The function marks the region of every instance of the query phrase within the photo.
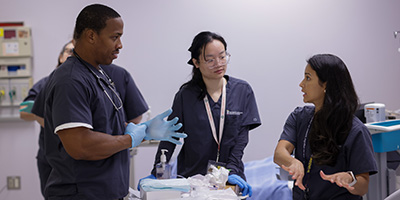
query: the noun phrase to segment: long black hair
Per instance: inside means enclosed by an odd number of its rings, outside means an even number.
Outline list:
[[[200,55],[203,53],[204,59],[205,57],[204,53],[206,45],[214,40],[219,40],[224,46],[226,51],[227,47],[227,44],[222,36],[219,35],[215,33],[207,31],[203,31],[205,32],[201,32],[195,36],[189,49],[187,50],[191,52],[191,59],[187,62],[188,64],[193,66],[192,71],[192,79],[185,83],[179,88],[181,88],[187,85],[197,86],[200,88],[201,92],[199,99],[203,99],[206,94],[206,86],[202,77],[202,75],[199,68],[196,68],[194,63],[193,62],[193,58],[199,63],[200,59]]]
[[[333,166],[336,162],[340,149],[340,145],[343,145],[352,127],[352,122],[355,112],[358,107],[359,101],[358,97],[355,91],[353,83],[349,72],[345,64],[341,59],[334,55],[328,54],[319,54],[312,57],[307,61],[310,66],[316,73],[319,79],[321,85],[326,82],[325,96],[322,108],[315,113],[312,128],[310,132],[310,147],[316,164]]]

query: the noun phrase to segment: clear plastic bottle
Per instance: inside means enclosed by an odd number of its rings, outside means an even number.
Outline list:
[[[160,157],[160,163],[156,164],[156,178],[159,179],[170,179],[171,177],[171,167],[169,163],[167,163],[167,161],[166,157],[165,152],[169,152],[168,151],[167,149],[162,149],[161,151],[162,153]]]

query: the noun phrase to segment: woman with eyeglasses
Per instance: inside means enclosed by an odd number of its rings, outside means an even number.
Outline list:
[[[31,111],[31,110],[36,99],[41,90],[43,89],[48,80],[48,75],[35,83],[32,88],[28,91],[28,95],[21,104],[20,111],[20,118],[27,121],[32,121],[38,119]],[[51,170],[51,167],[48,162],[44,154],[44,135],[43,131],[44,124],[42,120],[37,120],[42,122],[41,123],[39,138],[39,147],[36,158],[37,158],[37,165],[40,179],[41,191],[44,197],[44,188]],[[74,45],[72,40],[64,45],[58,57],[58,62],[57,67],[64,63],[67,58],[72,55],[72,50]]]
[[[304,78],[300,84],[303,93],[303,102],[315,104],[311,106],[298,107],[289,115],[274,153],[274,162],[287,171],[295,180],[293,190],[293,199],[362,199],[363,195],[367,193],[370,175],[377,173],[377,169],[370,133],[364,125],[354,114],[358,106],[358,98],[349,72],[344,62],[336,56],[330,54],[314,55],[309,59],[305,69]]]
[[[189,136],[185,140],[178,157],[177,174],[185,177],[189,177],[198,174],[206,175],[207,171],[208,163],[216,163],[230,169],[230,173],[228,181],[232,184],[237,184],[241,189],[243,195],[252,195],[251,186],[245,181],[244,168],[242,160],[244,149],[248,142],[248,137],[249,131],[261,125],[261,123],[255,98],[253,91],[250,85],[245,81],[226,75],[227,65],[229,63],[230,55],[227,51],[227,45],[223,37],[215,33],[209,32],[201,32],[195,37],[189,50],[191,53],[191,58],[187,63],[193,66],[192,75],[192,79],[182,85],[176,95],[172,106],[173,112],[169,118],[178,117],[183,126],[180,131],[185,133]],[[166,142],[160,142],[156,157],[155,164],[160,162],[161,149],[168,149],[167,160],[169,161],[176,145]],[[149,177],[154,177],[155,173],[155,168]]]
[[[73,54],[73,50],[74,46],[73,41],[70,41],[70,42],[64,45],[59,55],[57,68],[59,66],[67,60],[67,58]]]

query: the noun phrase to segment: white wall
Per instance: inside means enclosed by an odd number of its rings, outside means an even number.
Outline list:
[[[362,103],[372,101],[385,103],[387,109],[395,110],[400,108],[400,95],[397,88],[400,83],[400,54],[397,50],[400,46],[399,39],[394,39],[393,32],[400,29],[400,1],[392,0],[381,1],[365,0],[322,0],[245,0],[161,0],[133,1],[111,0],[99,1],[112,7],[120,13],[125,23],[124,34],[122,38],[124,47],[115,63],[125,67],[133,76],[155,115],[171,106],[174,94],[182,83],[190,77],[191,68],[186,63],[190,55],[187,50],[194,36],[200,31],[209,30],[220,33],[226,39],[232,58],[227,74],[249,81],[255,92],[263,125],[251,132],[250,141],[245,151],[244,161],[261,159],[272,155],[284,123],[289,113],[298,105],[302,105],[302,94],[298,85],[302,78],[307,58],[316,53],[333,53],[342,58],[349,68]],[[16,0],[10,1],[0,0],[0,21],[23,21],[32,28],[34,55],[34,70],[33,75],[35,82],[46,75],[56,66],[56,59],[62,45],[71,38],[76,16],[83,7],[93,2],[88,0],[76,1],[60,1],[42,0],[30,1]],[[38,127],[35,123],[23,122],[4,123],[0,122],[0,199],[40,199],[38,176],[34,157],[37,150]],[[140,148],[135,159],[136,179],[148,175],[154,156],[155,148]],[[20,175],[22,179],[22,190],[16,191],[1,190],[5,185],[6,176]]]

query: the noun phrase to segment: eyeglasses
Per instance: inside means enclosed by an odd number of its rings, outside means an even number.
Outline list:
[[[69,54],[67,55],[72,55],[73,53],[73,49],[71,48],[65,48],[63,52]]]
[[[228,64],[231,56],[228,52],[225,51],[225,52],[221,54],[218,58],[213,58],[205,60],[205,63],[209,69],[212,69],[218,67],[216,66],[224,65]]]

